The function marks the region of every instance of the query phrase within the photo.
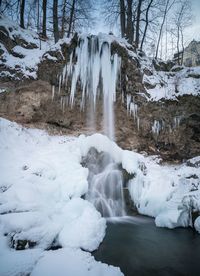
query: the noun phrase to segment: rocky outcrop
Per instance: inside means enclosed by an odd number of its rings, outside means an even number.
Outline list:
[[[127,112],[126,103],[123,103],[120,94],[115,107],[115,119],[116,141],[122,148],[132,150],[145,151],[152,154],[160,154],[164,160],[181,160],[190,158],[200,154],[200,143],[199,139],[200,135],[200,117],[199,113],[200,107],[200,97],[186,96],[181,97],[176,101],[152,102],[147,101],[140,97],[135,96],[135,100],[137,104],[138,108],[136,117],[132,116]],[[51,133],[58,133],[70,135],[78,135],[82,133],[90,134],[94,131],[87,123],[88,119],[87,110],[89,106],[83,111],[80,111],[80,107],[77,103],[73,109],[64,102],[62,102],[62,98],[66,98],[66,95],[58,94],[57,87],[54,98],[52,96],[52,87],[48,82],[42,81],[31,81],[21,86],[11,86],[7,83],[3,86],[7,92],[0,93],[0,116],[13,120],[26,125],[42,128],[46,128]],[[96,131],[102,132],[102,114],[101,101],[98,102],[96,110],[96,118],[97,122]]]

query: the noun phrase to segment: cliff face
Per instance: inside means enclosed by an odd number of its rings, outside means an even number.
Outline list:
[[[109,44],[112,58],[116,55],[120,58],[120,70],[117,83],[116,101],[114,105],[116,141],[121,147],[161,155],[164,160],[178,160],[190,158],[200,154],[200,72],[199,68],[177,68],[171,63],[153,62],[141,53],[136,51],[127,43],[112,36],[105,35],[100,39]],[[102,122],[103,118],[102,110],[103,98],[99,96],[96,104],[95,113],[96,127],[95,131],[88,122],[91,106],[89,101],[85,101],[84,108],[80,109],[82,94],[82,85],[79,79],[76,84],[75,102],[73,106],[69,105],[71,89],[72,76],[69,76],[67,85],[60,84],[60,80],[63,75],[63,69],[66,64],[73,66],[77,63],[76,50],[82,39],[76,36],[71,40],[63,40],[54,46],[50,45],[41,51],[36,41],[34,48],[39,51],[39,61],[34,68],[35,72],[31,77],[26,75],[22,69],[18,75],[12,67],[13,77],[1,73],[1,82],[0,105],[0,116],[31,126],[45,128],[51,132],[76,135],[82,133],[103,132]],[[8,39],[13,40],[9,32],[4,32],[4,36],[0,36],[2,48]],[[5,59],[5,48],[1,58],[1,62],[5,68],[8,64]],[[10,43],[11,47],[7,53],[11,58],[15,44]],[[100,82],[98,90],[102,89]],[[88,41],[94,39],[89,36]]]

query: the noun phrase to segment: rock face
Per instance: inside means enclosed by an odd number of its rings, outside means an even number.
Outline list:
[[[147,87],[148,83],[145,84],[143,76],[144,74],[151,77],[154,69],[149,68],[142,66],[142,61],[140,55],[136,54],[130,45],[113,40],[111,44],[111,50],[113,54],[117,53],[121,58],[121,69],[120,78],[117,88],[117,97],[114,108],[115,112],[115,119],[116,141],[122,148],[133,150],[144,151],[153,154],[160,154],[164,160],[179,160],[191,158],[200,154],[200,96],[187,95],[179,97],[175,100],[149,101],[147,90],[155,86]],[[7,82],[2,82],[0,88],[4,88],[6,92],[0,94],[0,116],[31,126],[45,128],[52,133],[58,133],[70,135],[77,135],[81,133],[89,134],[95,131],[102,132],[102,99],[100,97],[96,107],[96,130],[92,129],[88,124],[88,111],[91,105],[87,104],[84,110],[80,111],[81,86],[77,86],[76,99],[73,109],[68,105],[66,99],[69,98],[70,89],[61,88],[59,92],[59,76],[63,70],[63,66],[69,61],[70,55],[75,49],[79,42],[78,38],[76,35],[70,43],[60,43],[60,48],[49,51],[44,54],[42,60],[38,66],[37,80],[11,83]],[[173,64],[156,63],[156,69],[171,70]],[[72,62],[76,63],[76,58],[74,55]]]

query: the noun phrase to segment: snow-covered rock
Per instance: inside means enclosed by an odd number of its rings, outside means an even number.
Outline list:
[[[196,231],[200,233],[200,216],[195,220],[194,224],[194,228],[195,226]]]
[[[181,165],[160,165],[150,157],[145,158],[146,171],[146,175],[138,174],[135,179],[131,180],[129,183],[129,190],[132,198],[140,213],[154,217],[156,225],[162,227],[174,228],[179,226],[186,227],[190,225],[192,226],[192,212],[200,211],[200,170],[196,167],[190,167],[185,163]]]

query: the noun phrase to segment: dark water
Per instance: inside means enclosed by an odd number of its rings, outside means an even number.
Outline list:
[[[142,275],[153,276],[176,276],[174,275],[200,276],[200,234],[194,233],[192,229],[185,229],[181,228],[170,230],[168,229],[155,227],[153,220],[145,217],[139,216],[132,219],[124,219],[121,221],[108,221],[107,226],[106,235],[103,242],[100,246],[98,250],[93,253],[95,259],[115,266],[119,266],[122,272],[127,276],[138,276]]]

